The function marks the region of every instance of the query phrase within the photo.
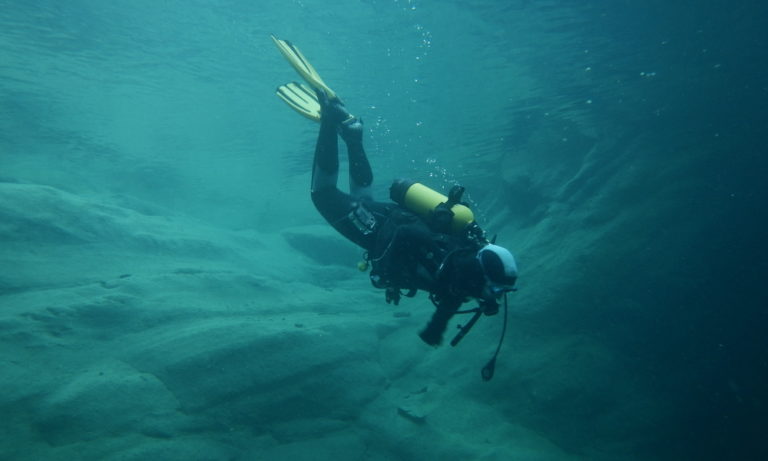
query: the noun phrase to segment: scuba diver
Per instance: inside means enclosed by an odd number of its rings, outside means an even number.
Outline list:
[[[361,271],[371,265],[370,280],[374,286],[384,290],[386,302],[397,305],[403,296],[412,297],[420,290],[427,292],[436,309],[427,325],[419,333],[420,338],[429,345],[439,345],[450,320],[455,314],[470,312],[475,314],[450,343],[456,345],[482,314],[493,315],[499,312],[499,302],[506,293],[514,290],[518,273],[514,257],[508,250],[487,240],[484,232],[475,221],[471,210],[461,200],[464,188],[454,185],[447,197],[421,184],[407,180],[396,180],[390,189],[391,202],[374,201],[371,195],[373,176],[363,145],[363,122],[349,112],[341,100],[324,82],[295,45],[272,36],[273,41],[286,59],[311,87],[294,82],[278,87],[276,94],[301,115],[320,123],[312,171],[311,196],[316,209],[339,233],[364,249],[366,262],[361,264]],[[338,137],[346,144],[349,161],[349,194],[337,188],[339,170]],[[459,311],[461,305],[470,300],[477,300],[478,307],[469,311]]]

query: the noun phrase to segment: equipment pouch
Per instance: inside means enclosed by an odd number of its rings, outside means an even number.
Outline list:
[[[374,216],[362,203],[358,203],[352,211],[347,215],[353,225],[364,235],[368,235],[372,233],[376,226],[377,222]]]

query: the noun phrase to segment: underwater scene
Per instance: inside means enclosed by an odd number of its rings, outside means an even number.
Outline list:
[[[759,1],[563,0],[113,0],[0,0],[0,460],[176,461],[753,460],[768,459],[768,241],[768,149],[768,3]]]

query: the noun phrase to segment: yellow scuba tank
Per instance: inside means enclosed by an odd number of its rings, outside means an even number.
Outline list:
[[[436,208],[442,204],[448,205],[453,213],[451,225],[451,230],[454,234],[462,232],[474,219],[473,212],[466,206],[458,202],[464,189],[457,186],[451,192],[452,199],[420,183],[405,179],[399,179],[394,181],[390,189],[390,196],[393,201],[413,212],[425,218],[429,218]]]

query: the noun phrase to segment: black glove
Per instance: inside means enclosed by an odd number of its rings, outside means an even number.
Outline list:
[[[422,341],[431,346],[439,346],[442,342],[442,335],[444,330],[431,324],[429,325],[419,332],[419,336],[422,340]]]
[[[437,302],[436,309],[427,325],[419,334],[420,338],[427,344],[434,346],[441,345],[443,334],[447,328],[449,322],[460,306],[461,302]]]
[[[452,314],[438,309],[435,312],[425,328],[420,331],[419,334],[420,338],[427,344],[433,346],[437,346],[442,343],[443,335],[447,327]]]
[[[480,300],[479,303],[481,309],[485,315],[490,316],[496,315],[499,311],[499,303],[492,299],[490,300]]]

